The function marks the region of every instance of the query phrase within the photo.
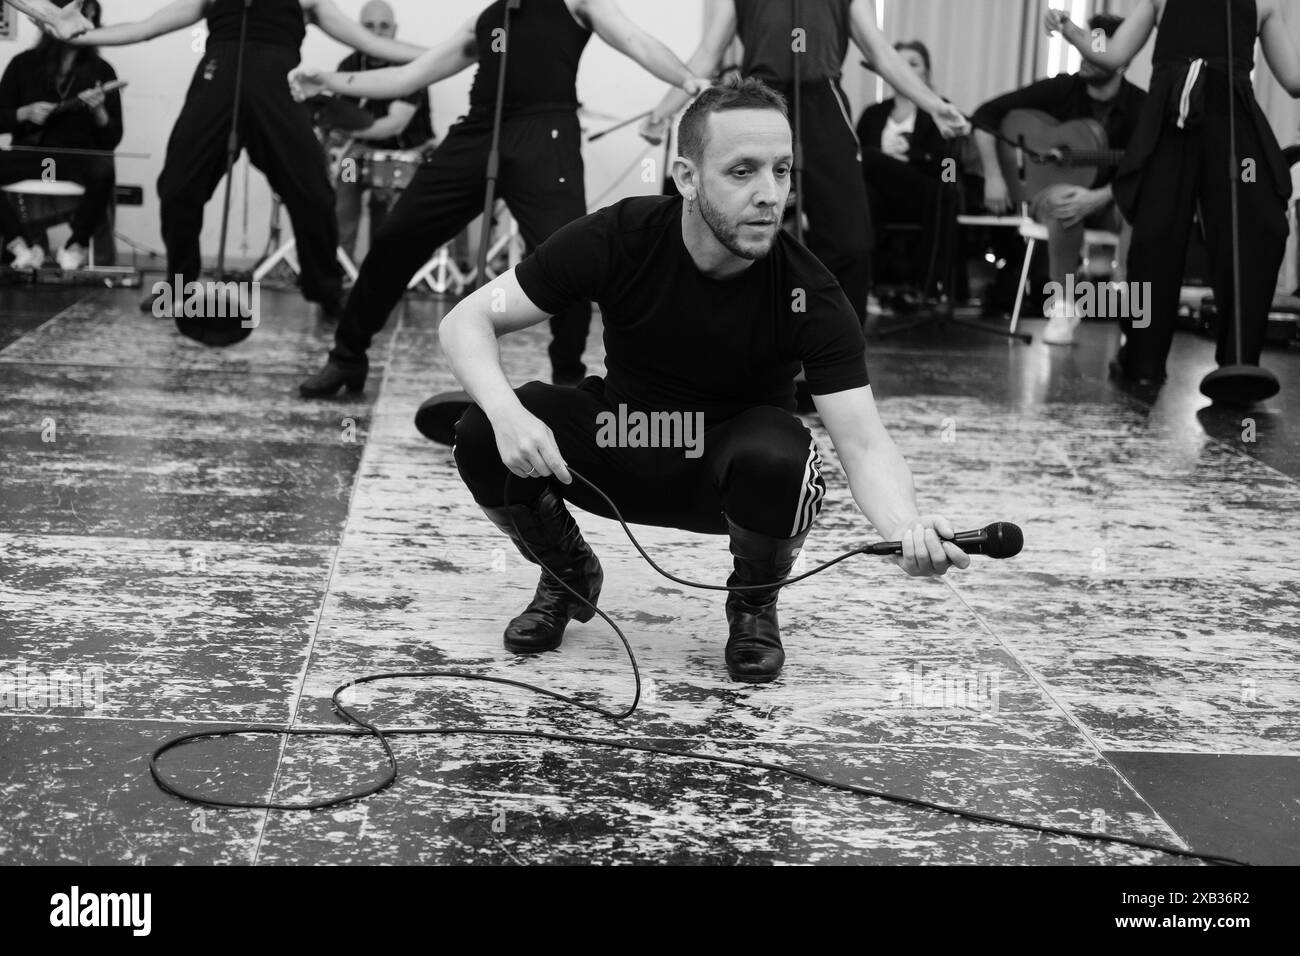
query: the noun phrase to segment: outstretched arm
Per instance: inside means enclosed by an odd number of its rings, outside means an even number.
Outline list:
[[[191,26],[203,18],[209,0],[174,0],[144,20],[113,25],[82,34],[71,41],[74,46],[122,46],[144,41]]]
[[[652,74],[693,95],[709,85],[705,79],[694,83],[695,75],[667,46],[649,34],[625,15],[615,0],[576,0],[576,12],[591,24],[593,31],[612,47],[635,61]]]
[[[1264,11],[1260,35],[1265,58],[1276,78],[1289,95],[1300,99],[1300,55],[1286,19],[1284,5],[1276,0],[1263,0],[1267,5]]]
[[[411,62],[426,52],[426,48],[391,39],[383,38],[371,33],[342,13],[332,0],[301,0],[303,9],[315,25],[332,38],[365,54],[388,62],[402,64]]]
[[[1064,11],[1053,9],[1047,11],[1044,22],[1048,33],[1058,32],[1090,62],[1107,69],[1116,70],[1126,67],[1147,43],[1157,23],[1155,0],[1139,0],[1135,9],[1128,15],[1112,37],[1107,37],[1102,33],[1095,36],[1074,23]]]
[[[716,73],[727,48],[736,37],[737,23],[735,7],[732,0],[710,0],[705,5],[706,22],[701,42],[686,64],[688,70],[695,76],[710,77]],[[640,135],[657,146],[668,135],[667,122],[690,101],[690,95],[680,89],[672,89],[662,98],[642,125]]]
[[[850,9],[850,26],[854,41],[875,70],[896,90],[932,115],[942,134],[947,138],[964,135],[969,131],[969,124],[959,109],[945,101],[926,85],[906,63],[879,29],[873,0],[854,0]]]
[[[338,94],[369,99],[395,99],[409,95],[455,74],[474,63],[477,57],[474,27],[476,20],[472,18],[445,42],[424,53],[415,60],[402,66],[352,73],[331,72],[306,68],[291,73],[290,82],[296,98],[304,99],[327,90]]]
[[[892,560],[912,576],[943,575],[950,567],[969,568],[970,558],[953,543],[954,531],[947,519],[937,516],[921,516],[917,504],[912,472],[880,419],[871,387],[866,386],[828,395],[814,395],[813,399],[846,473],[854,499],[880,535],[903,543],[903,553]]]

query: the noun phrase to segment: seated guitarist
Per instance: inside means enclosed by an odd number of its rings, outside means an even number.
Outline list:
[[[1124,69],[1109,71],[1085,61],[1078,73],[1043,80],[985,103],[973,114],[976,142],[985,174],[985,205],[991,213],[1006,214],[1011,208],[1007,184],[999,165],[995,138],[984,129],[998,129],[1011,110],[1027,109],[1043,111],[1063,122],[1089,118],[1099,121],[1105,130],[1109,149],[1124,150],[1136,129],[1145,93],[1124,78]],[[1030,202],[1030,215],[1049,229],[1050,280],[1061,283],[1079,266],[1085,228],[1120,231],[1124,223],[1115,204],[1111,186],[1115,168],[1102,170],[1092,189],[1063,185],[1046,188]],[[1068,346],[1080,321],[1071,305],[1057,299],[1042,339],[1044,343]],[[1117,16],[1099,13],[1088,22],[1091,29],[1113,36],[1123,20]]]

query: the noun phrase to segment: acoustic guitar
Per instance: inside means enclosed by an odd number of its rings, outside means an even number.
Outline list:
[[[998,140],[998,157],[1011,200],[1017,205],[1030,202],[1046,187],[1059,184],[1091,188],[1097,181],[1102,170],[1120,165],[1124,151],[1110,149],[1104,127],[1091,117],[1062,122],[1049,114],[1035,110],[1012,110],[1004,119],[1000,131],[1010,141],[1023,144],[1027,151],[1021,160],[1021,151],[1003,141]],[[1037,162],[1028,152],[1039,154]]]

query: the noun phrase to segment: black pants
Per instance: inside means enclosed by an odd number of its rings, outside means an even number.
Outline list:
[[[1135,328],[1132,317],[1120,321],[1127,338],[1122,362],[1129,376],[1164,379],[1166,359],[1172,343],[1189,240],[1198,199],[1206,235],[1212,284],[1220,317],[1217,357],[1219,364],[1258,364],[1288,234],[1284,200],[1279,198],[1268,174],[1264,150],[1277,148],[1261,141],[1244,108],[1239,110],[1237,136],[1239,157],[1256,159],[1258,174],[1255,182],[1238,182],[1243,353],[1237,357],[1233,331],[1233,270],[1229,167],[1229,128],[1227,115],[1207,114],[1199,128],[1180,130],[1168,123],[1147,167],[1133,225],[1133,235],[1128,258],[1128,281],[1152,283],[1148,328]]]
[[[456,237],[483,210],[487,164],[491,141],[491,117],[466,119],[456,125],[409,184],[376,237],[352,291],[330,356],[342,365],[358,362],[403,296],[410,280],[441,246]],[[518,223],[529,251],[563,226],[586,214],[581,135],[576,111],[565,109],[505,118],[501,133],[501,158],[497,196],[504,199]],[[581,360],[591,321],[591,305],[585,302],[551,318],[552,342],[549,349],[553,369],[557,375],[579,376],[585,371]]]
[[[859,143],[849,117],[847,98],[835,83],[829,80],[801,85],[801,123],[804,159],[802,206],[809,225],[805,238],[806,245],[836,277],[860,317],[865,318],[867,298],[871,282],[870,255],[873,244],[872,222],[862,171]],[[793,118],[794,99],[792,86],[780,90],[789,103]]]
[[[88,247],[93,235],[103,222],[115,190],[115,168],[112,158],[97,156],[61,155],[52,151],[48,157],[39,153],[17,152],[0,152],[0,186],[28,179],[41,179],[47,168],[44,164],[47,157],[55,160],[55,173],[58,180],[77,183],[85,187],[85,195],[81,198],[71,221],[72,232],[68,243]],[[32,237],[12,204],[13,200],[7,194],[0,198],[0,230],[5,244],[18,237],[30,242]]]
[[[552,429],[564,461],[594,483],[614,501],[628,522],[712,534],[728,533],[724,516],[747,530],[785,540],[811,527],[825,494],[818,451],[810,433],[800,420],[778,407],[757,407],[703,431],[701,440],[690,445],[701,453],[687,458],[688,448],[622,448],[601,439],[602,413],[618,416],[618,410],[605,399],[603,379],[592,377],[575,390],[531,382],[515,391],[524,406]],[[462,478],[482,507],[501,507],[508,470],[501,461],[491,424],[478,406],[472,406],[458,423],[455,456]],[[614,518],[604,502],[577,479],[568,487],[553,479],[526,478],[511,478],[510,503],[533,501],[549,482],[566,500],[593,514]]]
[[[285,205],[293,226],[302,273],[301,284],[306,299],[333,305],[341,296],[343,272],[337,259],[338,230],[326,157],[312,129],[309,112],[291,98],[286,77],[299,61],[297,51],[276,45],[249,43],[246,52],[239,132],[242,146]],[[200,238],[204,208],[224,176],[234,100],[237,44],[211,44],[194,77],[184,105],[170,137],[164,167],[158,181],[163,237],[168,257],[168,277],[180,274],[186,282],[196,280],[201,272]]]
[[[912,259],[909,278],[929,294],[937,283],[948,284],[959,209],[959,194],[955,185],[947,184],[928,171],[899,160],[878,149],[865,148],[863,152],[863,173],[873,224],[877,231],[884,223],[904,223],[920,227],[919,254]],[[878,261],[873,273],[878,277],[881,272]],[[877,235],[875,244],[877,256],[881,245]]]

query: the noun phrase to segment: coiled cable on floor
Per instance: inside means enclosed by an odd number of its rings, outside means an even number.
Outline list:
[[[474,736],[531,739],[651,754],[775,773],[831,789],[967,819],[1039,833],[1126,846],[1221,865],[1251,865],[1230,857],[1199,853],[1177,847],[1103,833],[1032,823],[873,789],[770,762],[686,751],[626,741],[533,730],[468,726],[436,726],[384,730],[343,704],[341,696],[351,688],[393,680],[439,678],[486,682],[524,689],[615,721],[631,717],[640,702],[642,682],[636,657],[622,629],[613,619],[552,573],[524,543],[532,559],[574,596],[592,608],[618,635],[632,668],[635,695],[626,710],[616,711],[523,681],[453,670],[427,670],[378,673],[357,678],[337,687],[330,698],[334,711],[351,726],[325,729],[243,725],[184,734],[164,742],[150,757],[150,772],[161,790],[190,802],[209,807],[301,811],[324,809],[364,799],[388,788],[398,779],[398,765],[389,738],[401,736]],[[231,800],[187,790],[168,779],[158,764],[163,755],[183,745],[202,740],[249,735],[275,735],[281,737],[374,737],[382,748],[388,766],[379,780],[353,791],[325,799],[295,802]],[[697,589],[731,591],[783,588],[810,577],[866,550],[848,551],[799,576],[774,584],[739,587],[698,583],[675,576],[655,563],[633,534],[615,503],[600,489],[571,467],[569,473],[603,499],[637,551],[657,573],[679,584]],[[510,505],[509,490],[513,475],[506,476],[504,505]]]

